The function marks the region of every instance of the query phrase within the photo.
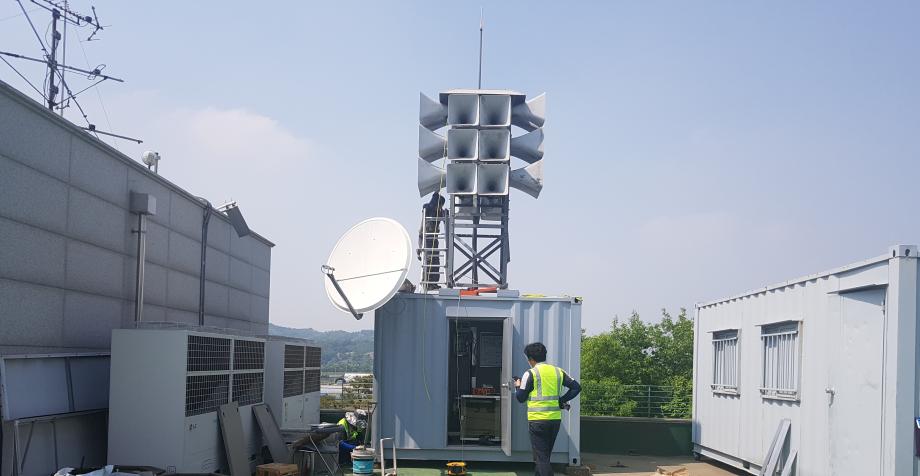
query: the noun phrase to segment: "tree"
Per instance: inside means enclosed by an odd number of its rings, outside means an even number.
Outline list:
[[[658,324],[646,324],[635,311],[625,323],[614,318],[609,331],[593,336],[582,335],[582,400],[585,414],[595,414],[629,416],[635,413],[689,418],[692,389],[693,322],[683,307],[675,320],[665,309]],[[648,385],[655,386],[653,390],[648,389]]]

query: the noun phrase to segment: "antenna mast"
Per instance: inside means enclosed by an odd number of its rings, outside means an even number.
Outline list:
[[[11,64],[3,59],[17,74],[42,96],[43,101],[50,111],[57,109],[63,117],[63,110],[70,106],[70,101],[74,103],[87,124],[83,129],[95,134],[104,134],[140,143],[140,140],[97,130],[95,125],[91,123],[76,97],[82,93],[106,80],[125,82],[121,79],[101,73],[105,66],[101,64],[91,69],[77,68],[58,61],[59,49],[66,50],[66,37],[67,25],[78,27],[90,26],[94,29],[85,41],[93,41],[95,36],[104,29],[98,18],[95,8],[91,7],[92,15],[82,15],[70,9],[67,0],[62,3],[52,0],[29,0],[35,5],[51,13],[51,23],[50,28],[51,38],[49,48],[44,43],[21,0],[15,0],[19,5],[35,36],[43,53],[41,59],[0,50],[0,55],[17,59],[46,64],[46,77],[41,91]],[[86,75],[86,79],[94,82],[88,86],[74,93],[63,76],[66,71],[81,73]],[[59,24],[64,27],[64,35],[59,30]],[[62,51],[65,59],[66,51]]]
[[[478,85],[478,89],[482,89],[482,68],[483,46],[483,9],[481,6],[480,22],[479,29],[480,33],[479,52],[479,68]]]

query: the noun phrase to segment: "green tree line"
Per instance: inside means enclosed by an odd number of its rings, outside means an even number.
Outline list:
[[[635,311],[625,322],[615,317],[608,331],[592,336],[582,335],[582,350],[581,373],[583,391],[581,395],[582,415],[655,416],[689,418],[691,409],[693,351],[693,323],[683,307],[675,319],[666,310],[662,310],[662,320],[657,323],[645,323]]]

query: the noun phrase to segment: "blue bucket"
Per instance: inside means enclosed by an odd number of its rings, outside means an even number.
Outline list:
[[[372,474],[374,466],[374,459],[364,459],[352,458],[352,472],[355,474]]]

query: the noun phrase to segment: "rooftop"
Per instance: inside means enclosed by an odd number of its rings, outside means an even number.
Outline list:
[[[691,457],[601,454],[597,453],[583,453],[583,462],[591,471],[592,475],[648,476],[653,475],[694,476],[728,476],[746,474],[737,469],[728,467],[719,463],[707,461],[696,461]],[[492,476],[529,476],[533,474],[533,463],[501,463],[469,462],[468,467],[469,476],[487,475]],[[398,473],[402,476],[443,476],[446,461],[398,461]],[[352,475],[351,469],[345,469],[345,475]],[[565,475],[557,471],[562,468],[556,465],[557,475]],[[680,468],[685,468],[686,472],[680,472]]]

